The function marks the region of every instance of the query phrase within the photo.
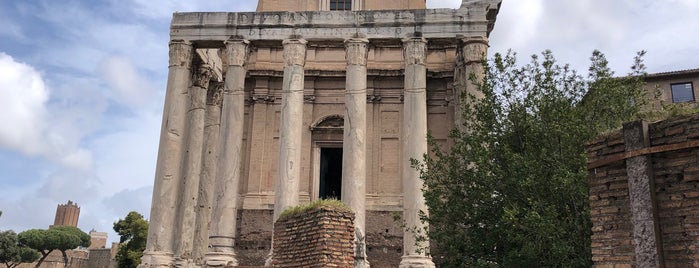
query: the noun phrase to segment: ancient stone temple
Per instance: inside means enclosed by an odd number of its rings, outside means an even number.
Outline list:
[[[494,25],[501,0],[464,0],[459,9],[425,9],[425,0],[260,0],[257,12],[223,13],[175,13],[171,25],[169,74],[156,172],[147,246],[142,267],[218,267],[228,265],[262,265],[270,255],[273,223],[285,208],[321,198],[338,198],[355,211],[355,267],[434,267],[426,242],[416,238],[416,231],[426,227],[420,220],[419,211],[426,211],[419,174],[410,164],[410,158],[419,158],[428,151],[426,135],[429,131],[439,143],[446,144],[449,130],[460,125],[459,95],[465,92],[477,93],[468,78],[471,74],[482,75],[481,60],[488,49],[488,37]]]

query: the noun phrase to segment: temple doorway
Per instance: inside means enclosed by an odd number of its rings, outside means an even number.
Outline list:
[[[344,121],[341,115],[335,114],[319,118],[315,123],[311,125],[312,147],[312,179],[309,191],[311,200],[324,199],[341,199],[343,148],[343,131]]]
[[[319,198],[324,199],[334,199],[341,200],[342,171],[342,155],[343,153],[342,148],[321,148],[320,153],[320,167],[319,190]]]

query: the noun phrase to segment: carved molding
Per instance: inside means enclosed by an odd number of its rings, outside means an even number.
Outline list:
[[[425,58],[427,46],[427,41],[423,38],[409,38],[403,40],[403,52],[406,65],[411,64],[425,65]]]
[[[304,96],[304,103],[314,103],[316,99],[315,95],[308,95]]]
[[[311,131],[320,130],[336,129],[340,129],[340,130],[344,128],[344,117],[341,115],[336,114],[332,115],[326,116],[320,119],[310,126]]]
[[[350,38],[345,41],[346,55],[347,65],[359,65],[366,66],[367,62],[368,50],[368,43],[369,43],[368,39],[360,38]]]
[[[254,96],[250,96],[247,100],[249,104],[263,103],[267,104],[271,104],[275,102],[275,97],[271,95],[258,95]]]
[[[238,39],[232,39],[225,42],[227,50],[227,58],[229,66],[244,66],[248,58],[248,54],[249,42],[248,40]]]
[[[382,98],[380,95],[367,95],[367,102],[370,103],[376,103],[381,102]]]
[[[288,66],[296,65],[300,66],[304,66],[305,62],[306,52],[306,47],[307,41],[303,39],[288,39],[283,41],[284,52],[283,53],[283,57],[285,61],[285,65]]]
[[[191,67],[193,51],[193,48],[190,42],[185,41],[181,40],[171,40],[169,44],[169,67],[175,67],[179,66],[184,67],[188,69]]]
[[[211,82],[209,88],[207,92],[207,105],[216,106],[222,106],[224,83],[222,82]]]
[[[199,87],[207,89],[213,75],[213,71],[209,65],[204,63],[200,65],[198,69],[193,73],[193,85]]]

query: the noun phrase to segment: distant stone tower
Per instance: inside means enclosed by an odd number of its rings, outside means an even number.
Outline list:
[[[69,200],[67,204],[58,204],[54,224],[51,226],[72,226],[77,227],[80,212],[80,208],[76,204]]]

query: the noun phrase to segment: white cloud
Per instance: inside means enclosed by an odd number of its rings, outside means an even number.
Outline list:
[[[0,97],[0,107],[3,107],[3,111],[0,115],[0,146],[28,154],[36,154],[42,151],[42,140],[45,129],[46,110],[45,105],[49,98],[49,92],[39,72],[29,65],[15,61],[12,57],[0,51]]]
[[[115,100],[132,107],[139,107],[152,102],[154,96],[156,95],[157,91],[150,82],[150,81],[137,72],[136,68],[131,60],[125,57],[116,56],[106,57],[100,65],[100,69],[102,77],[107,83]]]

